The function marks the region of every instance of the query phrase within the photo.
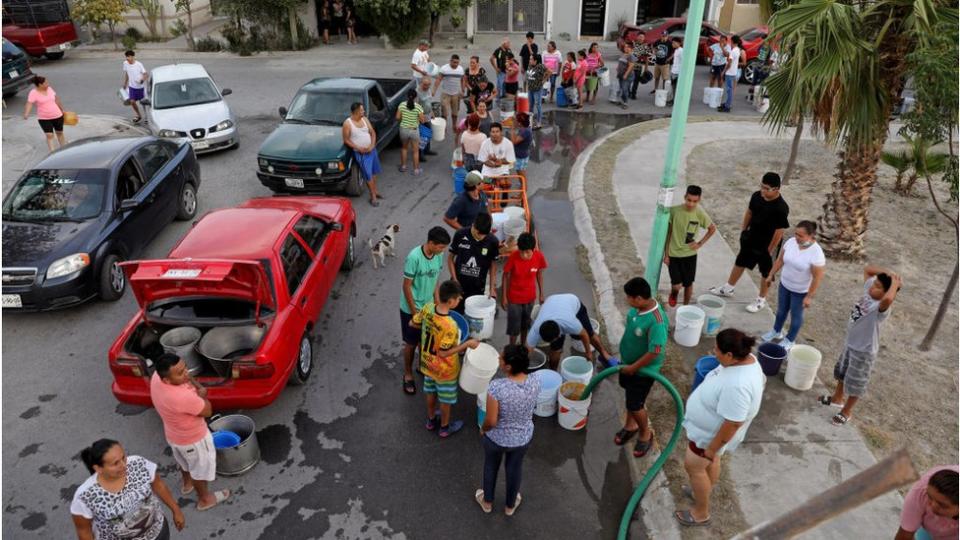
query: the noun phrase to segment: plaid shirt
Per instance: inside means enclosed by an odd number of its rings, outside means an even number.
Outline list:
[[[644,61],[649,62],[649,60],[653,54],[653,50],[651,46],[645,42],[643,43],[634,42],[633,49],[633,54],[636,59],[638,64],[642,64]]]

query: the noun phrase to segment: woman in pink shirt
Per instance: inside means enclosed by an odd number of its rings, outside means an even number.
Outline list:
[[[578,99],[578,103],[577,110],[582,110],[586,96],[585,89],[585,83],[588,70],[587,56],[586,51],[581,49],[577,54],[578,56],[576,70],[574,78],[574,83],[577,89]]]
[[[586,55],[587,75],[590,79],[587,84],[587,99],[591,104],[595,103],[598,91],[599,83],[597,72],[598,69],[604,66],[598,43],[594,42],[590,46]]]
[[[36,87],[29,92],[23,116],[24,120],[28,119],[33,105],[37,104],[37,118],[42,129],[45,134],[48,147],[51,152],[55,150],[53,139],[55,134],[60,147],[63,147],[67,142],[63,134],[63,127],[64,123],[62,103],[56,93],[50,86],[45,77],[39,75],[34,77],[33,82]]]
[[[954,465],[937,467],[927,471],[912,487],[904,498],[900,527],[894,540],[954,540],[958,538],[958,480],[960,467]]]

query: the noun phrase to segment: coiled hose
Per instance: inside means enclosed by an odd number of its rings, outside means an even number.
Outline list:
[[[655,371],[645,367],[638,370],[637,374],[652,378],[664,386],[673,399],[676,409],[676,417],[674,429],[670,439],[658,458],[642,479],[629,500],[622,516],[617,539],[622,540],[627,540],[630,521],[639,503],[652,480],[661,469],[676,445],[680,437],[684,412],[684,405],[682,399],[677,390],[666,377]],[[586,399],[601,380],[618,372],[625,366],[617,365],[605,369],[592,378],[584,390],[581,399]]]

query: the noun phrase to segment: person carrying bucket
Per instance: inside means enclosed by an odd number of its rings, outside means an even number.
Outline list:
[[[544,302],[527,335],[526,344],[531,351],[542,341],[548,342],[550,347],[549,358],[551,369],[557,370],[566,335],[580,340],[584,344],[585,356],[590,362],[594,360],[593,347],[601,354],[601,362],[611,356],[602,343],[599,335],[595,333],[587,309],[575,294],[552,294]]]
[[[668,268],[671,284],[671,290],[668,302],[670,307],[676,306],[680,289],[684,290],[683,305],[689,305],[692,295],[697,263],[697,251],[715,234],[717,227],[699,204],[702,196],[702,189],[694,184],[686,188],[684,203],[670,208],[670,219],[664,252],[664,262]],[[695,239],[701,228],[708,230],[700,240]]]
[[[645,279],[636,277],[628,281],[623,287],[627,302],[631,307],[626,318],[626,327],[619,345],[619,350],[623,367],[619,373],[619,384],[625,391],[627,415],[625,426],[615,435],[614,442],[618,445],[624,445],[635,435],[639,434],[633,453],[634,457],[643,458],[653,446],[653,434],[645,407],[645,402],[655,382],[652,378],[636,374],[639,369],[645,367],[659,372],[666,357],[665,352],[668,336],[668,326],[666,314],[652,294],[651,287]]]
[[[483,295],[489,278],[490,297],[497,299],[496,287],[497,265],[496,261],[499,255],[499,243],[497,237],[491,234],[492,219],[489,213],[479,213],[471,226],[459,229],[454,235],[449,248],[448,267],[452,280],[458,283],[462,290],[461,302],[454,308],[458,312],[464,314],[464,300],[472,296]]]
[[[456,321],[448,314],[461,300],[463,293],[457,281],[449,280],[440,284],[437,293],[438,304],[428,303],[411,319],[410,326],[420,332],[420,369],[424,376],[423,391],[426,397],[427,414],[426,429],[432,431],[439,428],[438,434],[442,438],[446,438],[462,429],[464,424],[462,420],[450,421],[451,407],[457,402],[458,390],[458,380],[460,369],[459,354],[467,349],[474,349],[481,343],[475,339],[469,339],[460,344],[460,331]],[[439,414],[437,411],[439,401]]]

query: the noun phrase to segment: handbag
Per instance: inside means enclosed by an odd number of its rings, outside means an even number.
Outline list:
[[[639,80],[641,84],[647,84],[653,77],[653,75],[649,70],[645,69],[641,75],[640,74]]]

